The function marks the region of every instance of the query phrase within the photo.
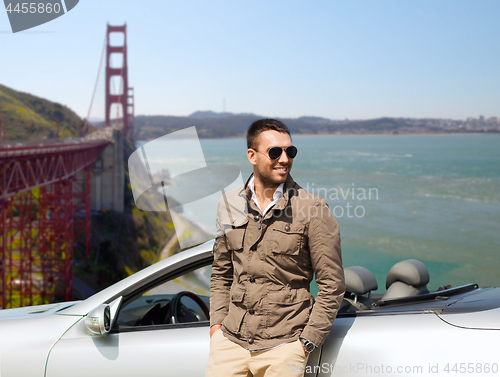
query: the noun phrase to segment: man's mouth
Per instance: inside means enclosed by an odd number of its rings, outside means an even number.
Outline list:
[[[280,173],[285,173],[289,170],[288,169],[287,167],[279,167],[274,169],[276,170]]]

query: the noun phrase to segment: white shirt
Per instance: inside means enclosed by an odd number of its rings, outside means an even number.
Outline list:
[[[273,201],[268,205],[264,211],[263,212],[260,206],[256,196],[255,191],[254,176],[252,176],[248,184],[248,186],[250,189],[252,193],[252,199],[257,206],[261,212],[263,217],[264,217],[269,210],[281,199],[283,195],[283,191],[284,183],[281,183],[277,188],[273,194]]]

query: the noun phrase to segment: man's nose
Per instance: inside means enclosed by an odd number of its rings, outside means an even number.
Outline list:
[[[285,163],[283,164],[289,163],[289,159],[290,160],[285,150],[282,150],[282,152],[280,158],[278,160],[279,163]]]

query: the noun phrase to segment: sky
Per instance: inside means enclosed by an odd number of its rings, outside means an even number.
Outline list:
[[[333,119],[369,119],[382,117],[441,118],[464,119],[468,117],[500,116],[500,0],[363,0],[352,1],[322,0],[302,1],[166,0],[133,1],[125,0],[80,0],[77,6],[62,17],[24,32],[12,33],[6,11],[0,11],[0,84],[66,105],[82,117],[87,116],[95,83],[107,25],[127,25],[129,85],[135,89],[135,115],[188,115],[199,110],[225,111],[285,118],[304,116],[318,116]],[[104,118],[104,72],[102,68],[90,117]]]

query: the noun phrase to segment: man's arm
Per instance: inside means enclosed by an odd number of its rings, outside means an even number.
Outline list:
[[[338,224],[324,199],[320,199],[319,203],[309,211],[311,218],[309,229],[309,246],[312,265],[318,287],[320,291],[317,296],[308,322],[302,333],[301,337],[314,343],[317,347],[322,345],[330,331],[342,301],[345,291],[344,274],[342,264],[339,228]]]
[[[233,267],[231,257],[231,253],[227,247],[226,238],[223,232],[218,233],[219,235],[216,239],[214,247],[214,261],[212,265],[212,270],[210,294],[210,326],[211,324],[210,336],[219,328],[228,313],[230,298],[230,290],[233,279]],[[223,226],[219,221],[218,215],[217,224],[218,231]]]

